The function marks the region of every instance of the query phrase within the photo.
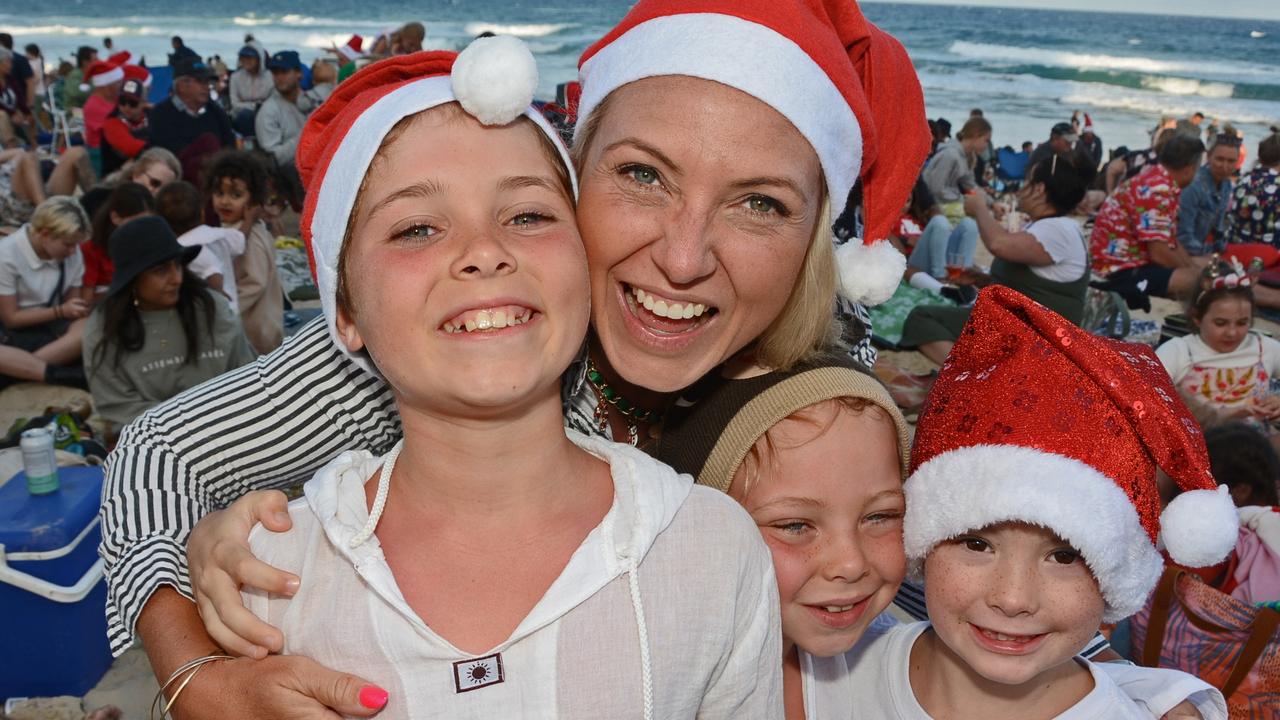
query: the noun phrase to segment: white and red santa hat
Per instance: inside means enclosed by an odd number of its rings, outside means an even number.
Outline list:
[[[1084,115],[1084,121],[1082,129],[1082,134],[1090,134],[1094,133],[1094,129],[1092,121],[1090,115],[1086,112]]]
[[[81,91],[87,91],[93,88],[104,87],[123,80],[125,76],[124,71],[120,66],[107,61],[98,60],[92,63],[83,75],[84,81],[79,87]]]
[[[405,117],[454,101],[485,125],[502,126],[526,116],[553,141],[577,191],[576,178],[570,157],[557,132],[531,104],[538,80],[536,62],[525,44],[515,37],[499,36],[475,40],[463,52],[427,51],[388,58],[356,72],[337,87],[331,96],[310,115],[300,137],[296,157],[299,172],[307,190],[301,221],[301,230],[319,292],[330,335],[341,349],[348,350],[336,331],[336,293],[340,250],[361,183],[388,132]],[[377,370],[361,356],[353,356],[368,369]]]
[[[891,296],[901,279],[906,259],[886,241],[910,193],[931,146],[921,87],[909,58],[899,42],[866,20],[853,0],[640,0],[614,29],[585,52],[580,61],[581,99],[577,110],[578,128],[612,91],[631,82],[654,76],[681,75],[715,81],[742,91],[768,104],[789,120],[814,147],[824,172],[833,219],[840,217],[855,181],[862,180],[864,229],[862,241],[852,240],[836,249],[843,295],[873,305]]]
[[[1237,512],[1225,488],[1214,484],[1201,431],[1177,395],[1162,364],[1148,347],[1095,337],[1012,289],[994,286],[981,292],[970,318],[932,388],[918,421],[905,497],[904,543],[908,559],[916,571],[938,543],[1002,522],[1024,522],[1049,529],[1079,551],[1098,582],[1106,606],[1104,620],[1113,622],[1140,610],[1164,568],[1159,543],[1180,566],[1199,567],[1217,564],[1233,550],[1238,534]],[[1183,492],[1162,511],[1156,480],[1157,467],[1169,475]]]
[[[355,61],[363,56],[362,46],[363,44],[363,39],[360,35],[355,34],[342,46],[338,47],[338,52],[344,57],[351,61]]]
[[[136,80],[145,88],[150,88],[152,83],[152,75],[146,68],[138,65],[128,64],[123,66],[124,78],[127,80]]]

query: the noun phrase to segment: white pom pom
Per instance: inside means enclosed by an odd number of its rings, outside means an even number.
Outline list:
[[[533,55],[523,41],[511,36],[497,36],[475,40],[457,56],[451,72],[451,83],[454,95],[465,110],[486,125],[504,125],[511,122],[527,109],[532,101],[538,84],[538,71]]]
[[[1239,519],[1237,511],[1225,485],[1221,485],[1215,490],[1197,490],[1184,492],[1176,497],[1162,512],[1160,537],[1164,547],[1175,562],[1186,567],[1206,567],[1214,565],[1225,559],[1235,547],[1238,536]]]
[[[906,257],[887,241],[882,240],[868,246],[855,237],[837,247],[835,252],[840,283],[840,293],[850,300],[867,305],[877,305],[891,298],[902,279],[906,266]]]

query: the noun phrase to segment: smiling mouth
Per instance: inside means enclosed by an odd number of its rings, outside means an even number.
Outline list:
[[[847,603],[827,605],[809,605],[805,606],[818,621],[832,629],[843,630],[855,625],[862,616],[869,605],[870,596],[854,603]]]
[[[1036,649],[1047,636],[1047,633],[1023,635],[1004,633],[969,623],[974,635],[981,645],[989,650],[1003,654],[1021,654],[1028,653]]]
[[[506,305],[498,307],[468,310],[443,323],[439,329],[447,334],[457,334],[488,333],[529,323],[541,314],[531,308],[514,305]]]
[[[720,312],[716,307],[699,303],[678,301],[623,283],[625,302],[632,314],[648,329],[659,334],[673,335],[691,331],[704,325]]]

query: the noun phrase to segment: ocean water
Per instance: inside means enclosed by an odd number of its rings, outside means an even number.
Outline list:
[[[1068,119],[1073,109],[1088,111],[1107,146],[1145,147],[1148,131],[1162,114],[1183,116],[1199,111],[1243,128],[1251,156],[1268,126],[1280,123],[1280,22],[1036,10],[866,3],[865,14],[904,43],[920,73],[929,117],[947,117],[958,127],[972,107],[981,107],[995,127],[995,142],[1010,145],[1045,139],[1053,123]],[[578,55],[623,16],[631,3],[625,0],[425,0],[411,3],[400,0],[226,0],[204,3],[159,0],[43,0],[37,3],[7,4],[0,12],[0,28],[13,34],[19,47],[31,41],[41,45],[47,60],[66,57],[82,44],[100,45],[105,36],[153,64],[164,64],[170,35],[179,34],[198,53],[232,58],[249,32],[271,49],[299,49],[306,61],[323,54],[321,48],[343,43],[352,32],[369,37],[411,19],[425,22],[428,48],[460,48],[484,30],[524,37],[540,60],[542,96],[552,97],[556,83],[574,78]]]

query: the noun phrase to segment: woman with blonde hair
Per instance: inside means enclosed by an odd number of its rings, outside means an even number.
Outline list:
[[[964,195],[979,191],[974,172],[976,159],[989,147],[993,128],[983,116],[971,116],[954,138],[941,145],[925,167],[922,176],[931,193],[943,209],[943,213],[954,226],[960,223],[966,218],[962,202]]]
[[[90,236],[91,228],[88,216],[76,200],[67,196],[54,196],[41,203],[32,214],[30,222],[0,241],[0,384],[19,380],[84,386],[84,377],[78,362],[83,328],[89,307],[80,295],[84,266],[79,247]]]

